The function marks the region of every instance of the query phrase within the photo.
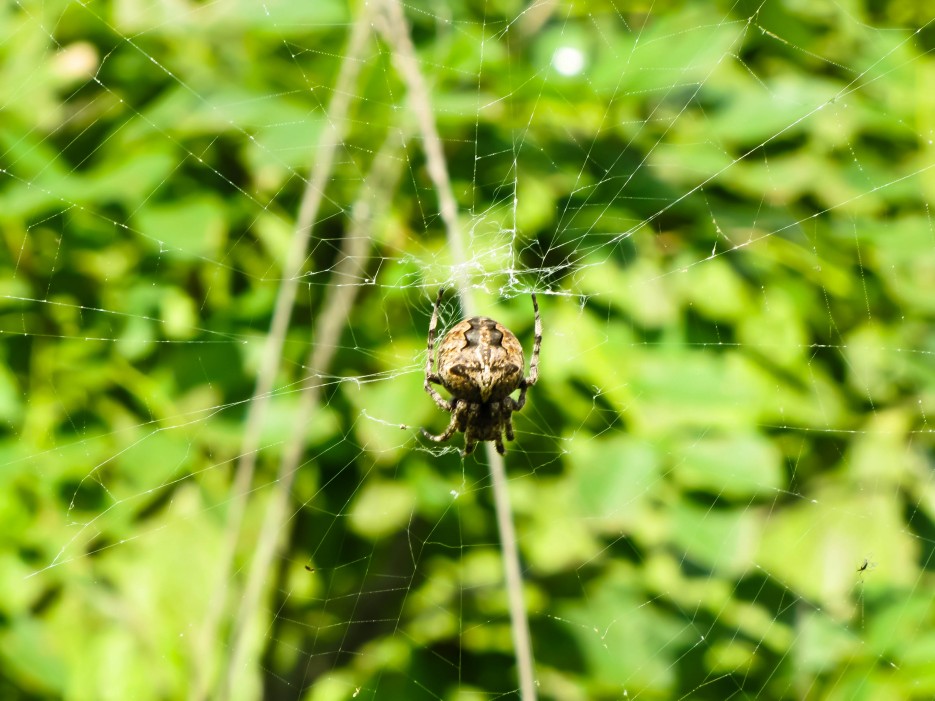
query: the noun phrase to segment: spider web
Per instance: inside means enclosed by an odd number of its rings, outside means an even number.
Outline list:
[[[440,310],[444,329],[471,311],[495,317],[532,349],[531,291],[538,295],[544,326],[540,371],[505,455],[535,656],[536,692],[546,699],[933,698],[933,469],[935,234],[929,203],[935,188],[932,11],[899,2],[466,2],[405,4],[406,33],[395,33],[381,3],[114,2],[5,5],[0,38],[0,213],[3,232],[0,507],[0,697],[16,699],[487,699],[520,697],[493,499],[483,451],[461,459],[462,435],[438,446],[421,438],[420,425],[439,433],[449,420],[422,391],[426,331],[438,287],[450,287]],[[428,99],[417,101],[401,48],[411,36]],[[439,174],[424,116],[437,128],[446,163]],[[286,309],[280,349],[273,342],[280,307]]]

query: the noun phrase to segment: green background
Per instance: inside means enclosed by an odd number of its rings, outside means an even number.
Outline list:
[[[924,2],[521,2],[514,0],[419,1],[405,5],[458,201],[478,311],[499,319],[532,349],[531,291],[538,291],[544,326],[540,380],[520,414],[506,457],[542,699],[930,699],[935,697],[935,453],[935,219],[935,29]],[[0,691],[2,699],[187,699],[199,673],[215,684],[230,649],[229,633],[306,371],[322,391],[295,480],[235,699],[492,699],[518,696],[485,451],[461,460],[462,437],[429,446],[416,427],[440,431],[448,420],[422,391],[425,338],[436,290],[452,279],[452,259],[403,81],[383,38],[370,36],[354,88],[345,146],[339,149],[312,235],[232,571],[219,563],[244,423],[298,208],[357,7],[337,2],[5,3],[0,9]],[[333,274],[366,173],[386,141],[397,171],[369,228],[372,240],[358,269],[342,277]],[[330,368],[304,368],[315,321],[334,285],[354,285],[357,295]],[[233,592],[216,636],[199,643],[198,632],[221,581]],[[582,50],[583,74],[563,77],[549,63],[563,45]],[[451,293],[441,309],[445,326],[461,317]]]

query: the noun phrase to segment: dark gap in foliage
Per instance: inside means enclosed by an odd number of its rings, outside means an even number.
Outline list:
[[[48,565],[48,558],[47,554],[34,545],[28,544],[22,544],[17,548],[17,552],[22,561],[26,564],[32,567],[43,567]]]
[[[60,502],[71,505],[68,508],[80,512],[98,513],[106,509],[110,502],[110,497],[98,480],[104,479],[99,469],[92,478],[86,479],[80,481],[72,479],[62,481],[57,486]]]
[[[838,331],[833,331],[826,335],[817,328],[815,341],[811,348],[809,363],[819,365],[838,386],[843,386],[846,381],[847,373],[847,367],[842,357],[841,349],[837,347],[842,341]]]
[[[43,589],[40,594],[30,606],[29,611],[32,616],[41,616],[50,610],[62,599],[64,587],[58,583]]]
[[[824,476],[836,468],[847,453],[849,438],[846,434],[824,433],[813,434],[810,440],[811,448],[809,455],[799,465],[798,476],[803,479],[813,476]],[[803,493],[807,486],[803,483]]]
[[[916,535],[920,550],[918,562],[923,570],[930,572],[935,572],[935,522],[928,513],[907,499],[904,503],[904,518],[911,531]]]
[[[157,516],[171,505],[176,495],[176,489],[170,487],[166,489],[156,491],[154,497],[142,506],[136,515],[135,520],[138,522],[142,522]]]
[[[556,620],[541,616],[532,619],[530,626],[537,663],[543,665],[559,669],[568,674],[587,674],[587,666],[578,643],[570,633],[568,626]],[[558,600],[557,596],[552,600]]]
[[[770,612],[776,624],[783,624],[793,627],[797,620],[799,598],[779,582],[766,574],[764,570],[751,570],[736,582],[732,598],[750,603]]]
[[[225,197],[242,198],[244,192],[251,193],[253,187],[250,174],[241,160],[241,145],[232,134],[218,133],[197,137],[185,143],[185,154],[182,160],[182,166],[160,192],[162,197],[168,202],[189,195],[193,192],[209,191]]]
[[[107,430],[107,425],[96,412],[86,408],[72,409],[59,425],[58,430],[63,436],[70,436],[78,438],[85,436],[90,432],[95,434],[100,433],[105,433]]]
[[[106,385],[105,395],[110,398],[146,423],[156,420],[149,408],[141,397],[135,392],[130,391],[127,386],[120,382],[111,382]],[[156,358],[149,358],[149,362],[161,365]]]
[[[699,312],[693,307],[688,307],[684,312],[685,324],[685,341],[687,345],[703,347],[707,351],[725,351],[728,347],[732,347],[736,342],[733,325],[726,323],[719,323],[705,317],[703,312]]]
[[[35,336],[21,334],[22,327],[22,313],[9,312],[0,316],[0,328],[4,329],[3,338],[2,360],[9,370],[17,376],[27,382],[30,376],[30,372],[36,340]],[[17,325],[21,333],[17,335]]]
[[[730,499],[722,495],[700,489],[684,489],[683,494],[687,503],[707,509],[713,510],[724,509],[732,510],[735,506]]]
[[[225,402],[236,401],[251,397],[254,381],[245,374],[238,349],[231,343],[216,342],[200,343],[187,343],[170,345],[165,352],[163,360],[166,366],[172,368],[178,391],[187,392],[198,386],[207,385],[222,391],[220,395]],[[244,411],[233,407],[230,411]]]

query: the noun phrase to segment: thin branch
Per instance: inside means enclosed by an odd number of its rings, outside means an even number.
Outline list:
[[[352,31],[327,112],[327,118],[312,164],[311,175],[302,197],[289,251],[283,263],[282,281],[279,287],[269,334],[259,368],[256,385],[245,422],[243,442],[233,487],[233,496],[227,519],[225,540],[218,568],[217,584],[197,642],[196,676],[189,699],[199,701],[207,697],[213,675],[210,651],[217,636],[220,620],[226,607],[233,560],[253,479],[261,436],[275,380],[279,370],[282,350],[295,301],[301,272],[306,259],[311,232],[331,173],[335,153],[346,133],[350,103],[359,74],[367,40],[370,35],[370,12],[366,2]],[[228,666],[233,667],[238,647],[235,634],[235,646]],[[231,689],[223,686],[218,697],[225,700]],[[243,629],[239,623],[235,630]]]
[[[511,629],[514,645],[518,673],[520,680],[520,696],[523,701],[536,701],[536,688],[534,672],[534,661],[528,620],[523,592],[523,581],[520,566],[517,542],[513,523],[503,456],[495,450],[493,443],[486,442],[486,452],[494,492],[495,510],[501,542],[504,571],[511,621]]]
[[[406,85],[411,108],[416,116],[426,153],[428,171],[439,197],[440,213],[445,223],[447,239],[455,267],[455,279],[465,314],[470,316],[473,306],[466,277],[466,258],[457,212],[457,205],[451,186],[441,140],[436,129],[428,90],[422,75],[399,0],[383,0],[386,17],[376,16],[375,25],[393,48],[396,65]],[[490,468],[501,546],[513,637],[522,701],[536,701],[536,692],[533,657],[515,531],[513,525],[503,458],[488,441],[487,455]]]
[[[306,443],[308,428],[320,406],[321,386],[315,375],[327,371],[337,350],[341,332],[346,325],[360,286],[339,284],[359,270],[372,242],[371,227],[376,213],[384,208],[389,194],[395,187],[401,169],[399,151],[406,137],[393,132],[375,158],[357,201],[352,209],[351,226],[344,239],[314,330],[315,342],[306,361],[305,389],[301,394],[295,411],[293,424],[281,459],[273,494],[268,502],[233,636],[231,660],[227,671],[226,688],[234,688],[245,658],[249,629],[258,608],[277,548],[281,546],[281,534],[287,518],[292,485],[298,471]]]
[[[401,5],[397,0],[382,0],[386,15],[375,14],[375,25],[391,45],[396,66],[406,85],[410,107],[416,118],[419,131],[422,135],[428,173],[438,194],[440,213],[446,228],[446,236],[454,263],[454,275],[463,311],[468,315],[472,313],[474,306],[466,274],[466,258],[458,215],[458,206],[452,189],[443,148],[435,123],[427,86],[421,72]]]

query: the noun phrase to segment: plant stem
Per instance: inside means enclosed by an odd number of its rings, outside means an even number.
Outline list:
[[[377,17],[376,25],[392,47],[397,67],[406,84],[411,108],[416,116],[426,154],[428,171],[439,197],[440,212],[446,228],[446,236],[454,263],[454,274],[464,312],[470,316],[474,307],[467,282],[465,250],[457,214],[457,205],[451,186],[441,140],[436,129],[428,90],[422,75],[399,0],[383,0],[386,18]],[[510,506],[503,458],[488,441],[487,450],[504,566],[505,584],[507,590],[512,632],[522,701],[536,701],[536,692],[532,648],[522,586],[522,579],[515,533]]]
[[[199,651],[196,678],[189,699],[199,701],[208,696],[212,675],[209,650],[218,633],[219,623],[227,602],[233,562],[254,474],[261,436],[275,380],[280,367],[281,355],[297,292],[301,271],[306,259],[309,241],[327,183],[331,176],[335,152],[344,139],[351,98],[362,64],[362,57],[370,31],[370,14],[365,3],[352,31],[327,112],[327,120],[315,153],[310,178],[303,193],[288,254],[283,262],[282,282],[279,287],[270,329],[257,377],[257,382],[245,423],[242,447],[234,482],[232,502],[228,513],[225,542],[218,570],[218,584],[199,637]],[[222,701],[230,695],[229,682],[240,663],[243,650],[246,622],[252,615],[245,596],[234,629],[228,666],[218,696]]]
[[[268,582],[273,559],[280,544],[283,527],[293,515],[288,514],[292,486],[306,446],[307,431],[320,405],[321,385],[316,376],[328,370],[361,286],[339,284],[358,271],[372,241],[370,230],[375,211],[381,207],[389,190],[395,187],[399,168],[398,149],[401,142],[397,134],[392,134],[375,158],[360,195],[352,210],[352,224],[343,239],[338,262],[334,268],[313,333],[314,342],[306,361],[306,375],[278,471],[273,493],[267,505],[234,631],[231,656],[225,686],[229,690],[235,688],[249,638],[248,632],[260,603],[264,584]]]

